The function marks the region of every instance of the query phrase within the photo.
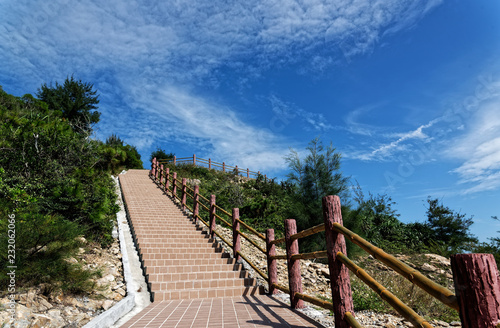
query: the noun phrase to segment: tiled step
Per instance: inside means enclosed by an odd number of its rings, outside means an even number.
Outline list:
[[[192,260],[186,259],[177,259],[159,260],[153,259],[143,260],[143,264],[147,267],[164,266],[177,266],[179,265],[184,266],[193,265],[194,262],[198,265],[221,264],[232,265],[236,262],[234,258],[218,258],[204,258],[196,260],[196,263]]]
[[[152,256],[143,257],[144,259],[149,258],[153,258],[160,259],[165,257],[160,257],[169,253],[174,252],[180,254],[188,253],[201,254],[220,253],[223,251],[223,247],[214,248],[210,248],[206,247],[202,248],[196,248],[186,247],[184,248],[174,248],[170,249],[160,248],[140,248],[140,251],[143,256],[150,255],[156,255],[151,257]]]
[[[145,267],[145,273],[151,275],[155,274],[174,273],[193,273],[200,272],[223,271],[237,271],[242,270],[243,266],[240,264],[226,265],[228,264],[214,264],[210,265],[204,265],[182,266],[178,266],[156,267]]]
[[[182,290],[199,289],[229,288],[238,287],[245,287],[254,286],[256,282],[254,278],[245,278],[241,279],[225,279],[203,280],[191,280],[181,281],[161,282],[149,281],[151,292],[164,291]]]
[[[199,290],[195,289],[191,290],[174,291],[170,291],[152,292],[152,301],[156,302],[164,300],[191,299],[218,298],[230,297],[239,296],[244,296],[259,295],[264,294],[264,289],[260,286],[252,286],[248,287],[241,287],[223,288],[207,289]]]
[[[156,242],[138,242],[137,245],[138,248],[143,249],[155,248],[162,249],[170,251],[170,250],[174,251],[178,248],[192,248],[194,252],[198,248],[217,248],[221,247],[220,243],[214,241],[210,242],[208,239],[204,240],[196,239],[178,239],[177,241],[163,242],[164,243]]]
[[[219,258],[230,258],[230,254],[228,253],[223,252],[221,253],[204,254],[198,253],[190,253],[182,254],[170,253],[158,255],[157,256],[150,254],[146,254],[142,256],[142,260],[155,259],[160,259],[158,260],[165,259],[165,260],[172,259],[187,259],[195,261],[196,260],[208,258],[216,259]]]
[[[177,238],[171,237],[167,238],[157,237],[152,238],[152,237],[147,238],[142,236],[137,236],[136,238],[138,243],[142,244],[143,243],[169,244],[173,244],[180,243],[180,242],[188,240],[199,243],[212,243],[215,241],[206,235],[198,234],[200,235],[194,235],[190,237],[186,238]]]
[[[219,271],[205,272],[183,273],[176,273],[156,274],[151,276],[147,275],[148,281],[153,282],[171,282],[193,280],[202,280],[225,279],[248,278],[248,271],[241,270],[243,271]]]

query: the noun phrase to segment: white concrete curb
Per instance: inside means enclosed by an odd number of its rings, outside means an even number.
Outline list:
[[[118,179],[113,177],[113,179],[117,185],[118,190],[120,191],[118,195],[120,202],[120,210],[117,214],[117,224],[119,231],[120,249],[121,249],[123,269],[124,278],[127,286],[127,296],[108,310],[99,315],[84,326],[84,328],[106,328],[111,326],[126,314],[130,312],[136,306],[136,293],[137,287],[132,277],[127,249],[123,229],[121,226],[121,222],[126,219],[125,211]]]

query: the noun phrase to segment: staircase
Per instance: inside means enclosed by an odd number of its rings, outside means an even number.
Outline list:
[[[192,299],[221,298],[264,294],[263,288],[256,285],[255,279],[248,277],[248,272],[224,251],[220,244],[210,236],[189,217],[148,178],[146,170],[130,170],[127,174],[127,179],[119,179],[122,184],[133,183],[133,193],[124,194],[124,199],[127,206],[129,222],[146,278],[152,302],[167,300]],[[149,201],[139,204],[133,200],[140,197],[144,198],[145,193]]]

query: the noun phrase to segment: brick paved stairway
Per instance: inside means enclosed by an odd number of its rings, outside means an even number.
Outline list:
[[[255,279],[248,277],[241,264],[237,264],[234,259],[230,257],[216,241],[208,236],[206,232],[196,226],[190,218],[148,178],[148,171],[142,170],[132,170],[119,177],[124,191],[124,196],[134,237],[148,285],[152,301],[187,299],[214,298],[262,294],[263,288],[256,285]]]
[[[131,228],[150,290],[153,303],[121,327],[310,327],[322,327],[308,318],[292,310],[286,305],[268,296],[257,296],[264,293],[263,287],[257,286],[254,279],[248,277],[248,273],[227,254],[222,248],[189,218],[180,209],[148,176],[149,170],[130,170],[125,174],[120,176],[120,182]]]

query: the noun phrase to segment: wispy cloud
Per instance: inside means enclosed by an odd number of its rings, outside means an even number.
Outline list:
[[[334,128],[328,123],[323,114],[309,112],[291,103],[283,101],[274,95],[270,95],[269,99],[271,106],[273,112],[280,121],[281,122],[286,125],[292,122],[292,120],[297,119],[306,124],[303,125],[304,129],[319,132],[326,131]]]
[[[500,187],[500,113],[498,109],[500,105],[500,97],[495,97],[479,108],[472,122],[467,128],[463,135],[456,141],[447,152],[454,157],[464,161],[460,166],[453,170],[460,178],[460,182],[464,187],[462,193],[467,194],[496,189]]]
[[[42,82],[61,81],[69,74],[75,73],[78,78],[95,82],[96,86],[113,94],[103,97],[100,110],[105,111],[100,128],[102,134],[114,132],[125,136],[144,151],[161,140],[184,142],[226,158],[231,156],[253,167],[262,165],[263,169],[278,167],[285,148],[278,134],[246,124],[238,115],[239,109],[217,104],[194,94],[193,86],[216,86],[228,77],[219,72],[226,68],[245,74],[245,79],[237,78],[237,84],[256,77],[267,70],[295,63],[320,71],[356,55],[370,51],[384,35],[409,27],[441,1],[341,1],[313,0],[308,2],[275,0],[271,1],[254,0],[242,2],[213,1],[207,2],[200,1],[180,2],[176,1],[150,2],[109,0],[105,2],[93,0],[75,2],[67,0],[41,1],[8,0],[0,2],[0,12],[9,13],[0,24],[0,79],[4,85],[16,85],[19,92],[34,91]],[[323,116],[292,107],[292,112],[306,122],[313,131],[331,129]],[[117,114],[124,116],[133,124],[114,123]],[[150,120],[156,120],[153,128]],[[276,101],[271,107],[279,106]]]

